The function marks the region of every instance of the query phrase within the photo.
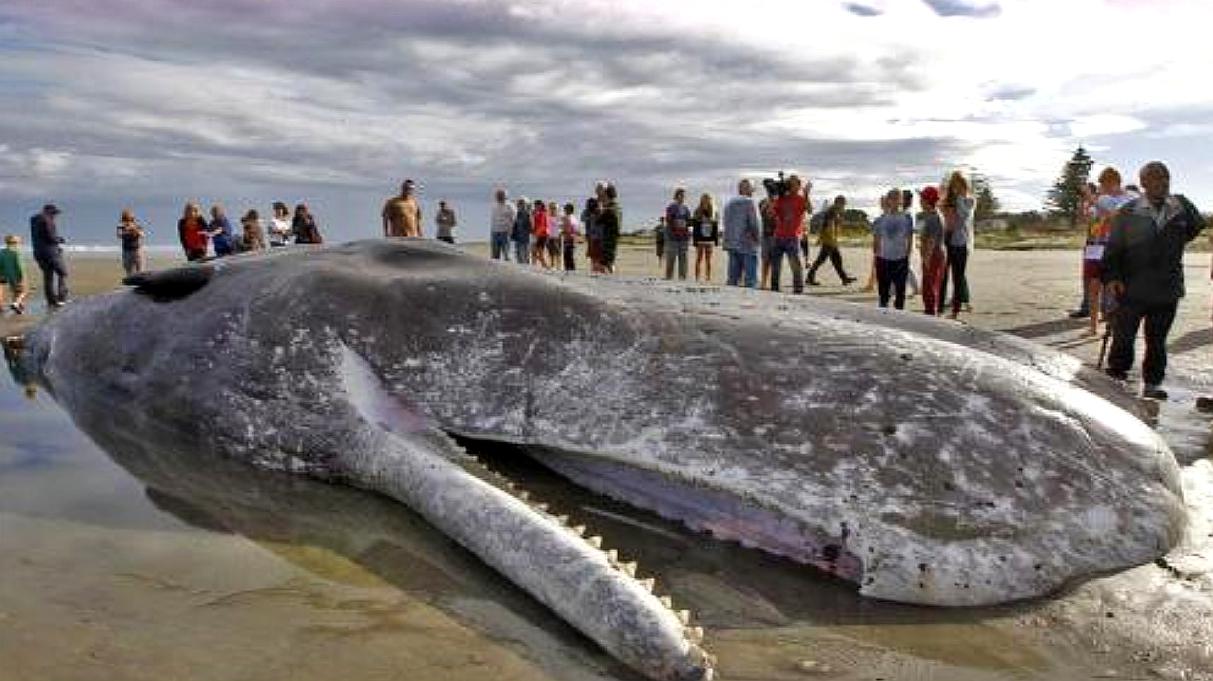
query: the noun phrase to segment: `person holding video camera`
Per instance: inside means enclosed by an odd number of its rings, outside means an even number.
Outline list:
[[[804,231],[805,216],[808,204],[807,190],[802,190],[802,182],[800,177],[794,174],[785,182],[777,181],[774,185],[776,196],[773,203],[776,222],[774,237],[775,243],[772,254],[770,281],[772,291],[779,291],[783,256],[788,257],[793,276],[793,293],[802,294],[804,289],[803,268],[800,258],[800,239]]]

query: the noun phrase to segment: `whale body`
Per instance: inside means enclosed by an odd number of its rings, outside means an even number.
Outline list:
[[[1176,459],[1116,386],[1071,358],[1019,339],[916,315],[803,297],[600,277],[543,273],[473,257],[441,243],[396,239],[276,251],[135,277],[133,287],[76,302],[30,332],[23,361],[69,412],[119,404],[128,437],[175,437],[232,460],[367,488],[398,499],[632,668],[654,679],[710,679],[713,663],[690,616],[659,595],[661,577],[642,570],[471,456],[456,442],[465,438],[507,443],[579,485],[714,535],[794,560],[856,583],[863,596],[944,607],[982,605],[1046,595],[1073,579],[1143,563],[1165,553],[1182,534],[1184,515]]]

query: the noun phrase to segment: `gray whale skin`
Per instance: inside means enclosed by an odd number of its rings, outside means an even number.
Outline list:
[[[1019,339],[900,312],[744,290],[688,287],[613,278],[546,274],[472,257],[442,243],[397,239],[288,249],[136,277],[134,288],[89,298],[66,308],[29,333],[23,362],[69,412],[120,404],[125,437],[175,437],[251,465],[353,484],[400,500],[627,665],[653,679],[711,679],[714,660],[701,646],[703,632],[636,566],[472,458],[451,436],[510,442],[578,485],[682,522],[693,528],[807,564],[856,583],[862,595],[911,603],[956,606],[991,604],[1048,594],[1075,578],[1139,564],[1163,554],[1178,538],[1185,521],[1176,461],[1160,438],[1132,413],[1123,393],[1075,360]]]

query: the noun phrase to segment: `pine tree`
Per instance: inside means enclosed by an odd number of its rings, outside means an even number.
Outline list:
[[[1083,192],[1088,183],[1093,160],[1082,146],[1079,146],[1064,168],[1061,175],[1048,192],[1045,204],[1051,215],[1068,219],[1072,228],[1079,224]]]
[[[974,174],[972,183],[975,197],[975,220],[985,220],[993,217],[1000,209],[1000,203],[992,191],[988,178],[984,175]]]

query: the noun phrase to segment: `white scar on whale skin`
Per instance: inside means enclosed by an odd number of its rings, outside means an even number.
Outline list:
[[[348,470],[356,484],[394,496],[617,657],[653,679],[710,680],[714,674],[711,657],[700,646],[701,632],[687,625],[690,616],[673,609],[668,597],[652,595],[652,580],[635,580],[635,566],[620,567],[615,551],[602,551],[602,537],[583,538],[547,512],[544,504],[532,506],[518,496],[502,490],[466,469],[475,462],[444,434],[426,426],[423,417],[402,407],[396,399],[382,390],[372,370],[354,351],[342,346],[341,377],[350,404],[366,422],[379,430],[381,448],[351,456]]]

